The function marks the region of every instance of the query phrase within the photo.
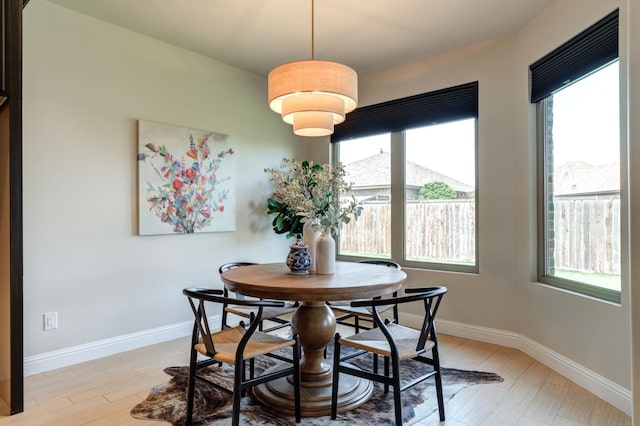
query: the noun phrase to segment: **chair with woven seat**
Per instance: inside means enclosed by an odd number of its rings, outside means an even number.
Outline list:
[[[297,302],[286,302],[284,307],[265,307],[263,310],[263,320],[259,325],[259,331],[269,332],[283,328],[291,325],[291,319],[285,316],[292,314],[297,308]],[[221,330],[223,330],[231,327],[228,322],[229,318],[229,313],[252,321],[257,309],[251,306],[239,305],[231,305],[225,304],[222,309]],[[219,274],[232,269],[257,264],[250,262],[232,262],[223,264],[219,268]],[[224,297],[229,297],[234,296],[239,299],[247,299],[245,296],[231,292],[224,286]],[[263,324],[264,320],[268,320],[276,324],[275,325],[265,329]]]
[[[295,400],[294,406],[296,423],[300,421],[300,346],[297,334],[288,339],[256,330],[263,319],[263,311],[267,308],[282,307],[285,302],[224,298],[222,290],[187,288],[182,292],[187,297],[195,319],[192,333],[187,398],[186,424],[191,426],[193,418],[195,389],[196,381],[200,381],[232,395],[233,399],[232,426],[239,425],[241,399],[246,390],[256,385],[287,376],[293,376]],[[236,326],[211,333],[205,306],[211,303],[228,304],[255,308],[255,318],[246,329],[243,322]],[[202,368],[224,363],[234,365],[234,374],[233,389],[229,389],[198,373]],[[255,375],[254,364],[255,359],[262,356],[271,357],[284,362],[285,367],[267,371],[257,376]],[[292,347],[291,357],[274,353]],[[246,361],[250,361],[250,371],[249,378],[246,377]],[[199,354],[206,359],[198,360]],[[288,368],[285,363],[291,363]]]
[[[372,311],[366,307],[354,306],[348,301],[333,301],[328,303],[334,312],[337,324],[347,325],[355,328],[356,334],[362,328],[366,330],[374,326]],[[357,263],[362,263],[371,264],[399,269],[401,269],[401,265],[394,261],[374,259],[376,260],[362,260]],[[399,323],[399,315],[397,305],[390,305],[385,308],[392,310],[392,318],[395,323]],[[369,324],[370,325],[362,325],[361,320]],[[392,296],[397,297],[397,292],[394,292]]]
[[[446,287],[428,287],[405,289],[405,295],[396,298],[355,301],[350,304],[355,307],[366,307],[371,308],[375,325],[372,329],[355,334],[349,337],[342,338],[339,333],[335,335],[331,416],[334,420],[337,415],[337,400],[340,374],[346,374],[383,383],[385,393],[389,392],[389,387],[393,386],[395,415],[395,425],[402,425],[402,411],[401,392],[420,383],[434,376],[440,421],[445,421],[444,404],[437,335],[434,320],[442,298],[447,291]],[[417,330],[394,323],[388,320],[381,320],[379,309],[390,304],[396,305],[421,301],[424,308],[424,317],[421,329]],[[378,374],[376,369],[371,370],[357,368],[345,362],[370,353],[384,357],[384,374]],[[408,378],[401,374],[401,361],[414,360],[434,367],[419,377]],[[340,354],[344,345],[352,349],[345,355]]]

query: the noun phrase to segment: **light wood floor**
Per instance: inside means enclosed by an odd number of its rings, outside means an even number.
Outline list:
[[[461,391],[445,406],[447,418],[445,424],[450,426],[467,425],[631,425],[631,419],[622,412],[517,350],[455,337],[440,335],[442,366],[496,372],[504,378],[504,383],[472,386]],[[148,426],[168,423],[136,420],[129,416],[130,409],[146,397],[151,386],[167,382],[169,378],[163,371],[163,367],[188,364],[188,339],[184,338],[28,377],[25,381],[25,412],[11,417],[0,417],[0,426],[19,425],[37,426],[42,425],[129,425]],[[440,424],[435,414],[420,421],[419,426]]]

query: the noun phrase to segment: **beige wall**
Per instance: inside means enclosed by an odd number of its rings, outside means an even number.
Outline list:
[[[266,105],[266,79],[68,10],[44,1],[33,1],[24,9],[24,328],[26,357],[188,320],[191,315],[181,291],[186,285],[219,285],[217,266],[230,260],[283,261],[288,250],[286,239],[272,232],[265,211],[270,188],[263,168],[278,166],[282,157],[300,155],[305,147]],[[137,237],[137,148],[136,123],[139,118],[228,134],[236,152],[236,178],[237,232]],[[42,313],[58,311],[59,329],[43,332]]]
[[[11,311],[10,300],[10,237],[9,228],[10,224],[9,193],[9,141],[8,137],[9,131],[8,127],[9,105],[4,105],[0,110],[0,415],[4,414],[3,409],[7,409],[10,401],[11,358],[10,353],[11,346],[10,341],[10,315]]]
[[[528,66],[535,61],[619,6],[621,10],[621,38],[623,48],[627,40],[626,2],[610,0],[558,0],[521,30],[514,34],[366,77],[360,79],[360,105],[366,105],[479,80],[479,269],[479,275],[407,269],[410,285],[442,284],[450,288],[439,318],[494,330],[504,330],[535,342],[610,380],[627,389],[631,388],[630,316],[628,283],[625,276],[620,307],[535,283],[535,125],[534,108],[528,101]],[[621,49],[620,58],[623,70],[627,62],[626,51]],[[640,224],[640,210],[629,218]],[[621,86],[625,92],[626,72],[622,71]],[[624,238],[628,238],[626,224],[623,225]],[[626,103],[620,111],[626,112]]]
[[[518,278],[522,291],[520,300],[523,334],[631,390],[630,308],[628,272],[629,262],[628,242],[629,238],[627,220],[640,224],[640,211],[628,212],[628,204],[623,203],[622,226],[622,266],[623,272],[621,305],[610,304],[546,287],[528,279],[527,270],[523,267]],[[628,39],[627,26],[627,9],[625,1],[595,1],[565,0],[554,4],[527,26],[520,36],[518,65],[521,70],[562,42],[568,39],[616,8],[620,7],[620,48],[621,137],[622,141],[621,154],[625,159],[627,142],[626,117],[628,110],[626,91],[628,78],[626,70],[628,59],[626,48]],[[522,136],[529,135],[528,151],[522,150],[518,158],[528,158],[522,163],[523,169],[531,170],[536,161],[531,154],[535,144],[534,121],[530,115],[528,120],[521,120]],[[526,267],[527,260],[535,257],[535,233],[531,231],[526,235],[520,234],[521,242],[518,248],[521,264]],[[535,223],[535,204],[531,202],[526,210],[522,210],[520,231],[524,230],[527,223]],[[627,168],[624,160],[622,164],[623,176],[622,182],[626,181]],[[527,84],[526,75],[521,73],[521,85]],[[623,184],[623,199],[634,191],[626,192]],[[531,177],[526,181],[532,187],[534,182]]]

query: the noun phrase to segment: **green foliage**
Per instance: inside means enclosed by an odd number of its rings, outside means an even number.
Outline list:
[[[302,233],[303,224],[301,222],[302,217],[298,215],[295,211],[288,208],[287,204],[276,200],[272,198],[267,199],[268,209],[267,214],[274,214],[275,216],[272,222],[272,226],[275,233],[280,234],[286,233],[287,238],[290,238],[298,234]]]
[[[307,217],[302,219],[303,223],[309,222],[312,228],[325,234],[329,234],[336,237],[344,224],[348,224],[352,220],[357,221],[363,211],[363,206],[358,203],[353,196],[351,201],[343,203],[339,205],[333,202],[329,204],[327,208],[317,216],[313,218]]]
[[[419,195],[419,199],[424,200],[438,200],[457,199],[457,192],[445,183],[440,181],[436,181],[427,183],[420,188]]]

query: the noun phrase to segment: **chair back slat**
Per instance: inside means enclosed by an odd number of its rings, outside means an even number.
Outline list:
[[[198,301],[197,308],[193,298],[188,296],[187,298],[194,317],[194,330],[192,338],[192,344],[195,344],[198,340],[199,336],[202,336],[206,348],[208,353],[213,354],[217,353],[210,338],[209,339],[205,338],[210,335],[205,307],[201,300]]]
[[[236,365],[242,361],[244,352],[247,345],[252,336],[259,326],[263,313],[263,306],[259,305],[255,320],[249,322],[249,326],[239,343],[236,353]],[[241,322],[242,326],[244,324]]]
[[[194,346],[198,341],[201,338],[209,355],[213,356],[217,353],[212,338],[205,306],[205,299],[197,297],[198,289],[189,289],[189,294],[183,292],[187,297],[189,304],[194,315],[194,333],[192,338]],[[222,290],[213,290],[214,294],[222,294]],[[196,300],[197,302],[197,308],[196,305]]]
[[[379,328],[385,337],[389,344],[391,353],[397,357],[399,353],[399,350],[394,338],[387,326],[389,324],[389,320],[383,320],[381,317],[377,307],[373,307],[372,311],[374,322],[375,328]]]
[[[421,331],[421,334],[416,346],[416,350],[422,350],[430,338],[437,343],[437,338],[435,330],[435,320],[436,314],[443,296],[445,292],[433,291],[426,294],[432,294],[424,299],[424,305],[425,315]]]

